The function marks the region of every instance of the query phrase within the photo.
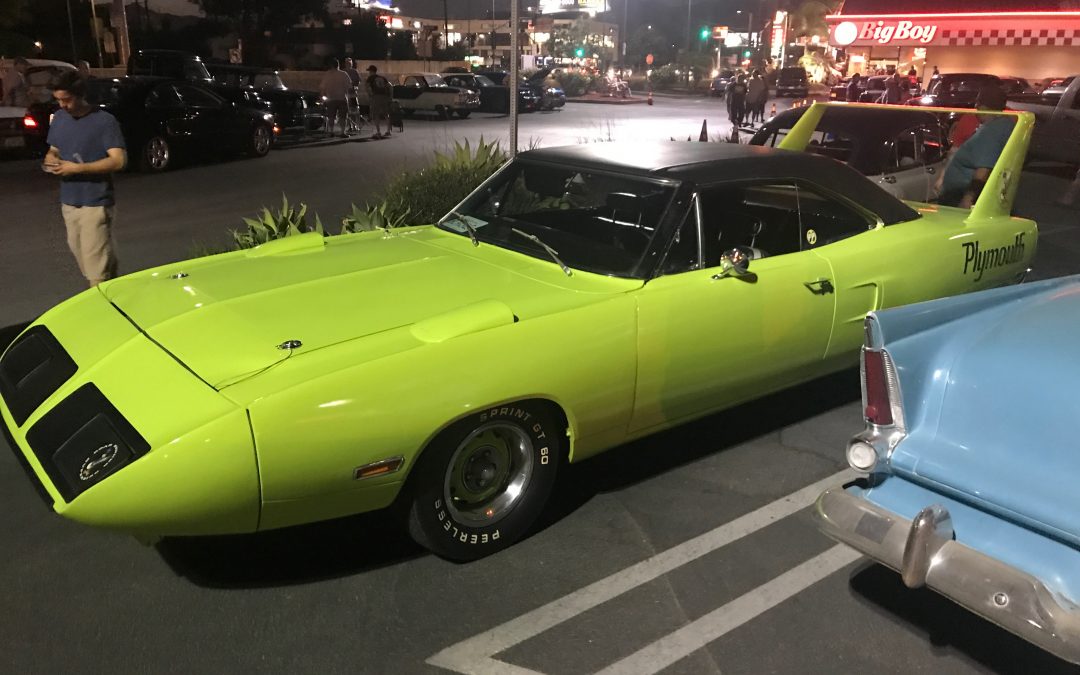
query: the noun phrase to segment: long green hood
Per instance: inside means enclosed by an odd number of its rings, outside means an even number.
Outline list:
[[[467,239],[429,227],[404,229],[389,236],[380,232],[328,238],[313,234],[279,240],[255,249],[194,260],[123,277],[101,287],[107,298],[146,334],[211,385],[219,388],[256,374],[281,360],[288,352],[278,346],[290,341],[300,341],[292,356],[301,355],[323,347],[406,326],[423,335],[465,333],[583,305],[640,286],[641,281],[614,279],[578,272],[567,278],[553,263],[485,244],[473,248]]]

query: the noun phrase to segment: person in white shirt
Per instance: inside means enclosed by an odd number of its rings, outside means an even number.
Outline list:
[[[347,137],[347,100],[353,90],[352,81],[348,74],[341,68],[337,59],[332,59],[329,67],[321,80],[320,92],[326,99],[326,104],[329,120],[329,133],[333,135],[335,127],[340,119],[341,137]]]

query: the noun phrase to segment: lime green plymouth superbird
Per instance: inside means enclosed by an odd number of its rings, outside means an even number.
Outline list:
[[[0,414],[12,447],[55,512],[80,522],[150,537],[254,532],[400,505],[414,539],[445,558],[468,561],[491,553],[523,536],[543,508],[561,462],[582,460],[624,442],[857,363],[865,313],[871,310],[1018,282],[1028,270],[1038,242],[1035,222],[1009,216],[1032,124],[1030,114],[1017,114],[1013,134],[972,210],[900,202],[844,164],[802,151],[824,107],[815,105],[777,149],[714,143],[602,144],[528,151],[506,165],[436,225],[331,237],[308,233],[240,251],[139,271],[84,292],[47,312],[10,345],[0,361]]]

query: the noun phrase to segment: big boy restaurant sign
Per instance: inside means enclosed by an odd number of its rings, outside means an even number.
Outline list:
[[[1029,45],[1077,44],[1072,40],[1080,34],[1080,12],[1063,12],[926,14],[906,16],[831,15],[826,18],[830,28],[830,44],[837,47],[858,46],[908,46],[925,47],[929,45],[969,46],[984,45]]]

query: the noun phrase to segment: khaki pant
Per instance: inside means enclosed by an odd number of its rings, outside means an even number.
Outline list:
[[[76,260],[81,272],[91,287],[116,276],[117,263],[114,256],[111,238],[111,228],[115,208],[111,206],[89,206],[79,207],[62,204],[62,212],[67,232],[67,242]]]

